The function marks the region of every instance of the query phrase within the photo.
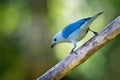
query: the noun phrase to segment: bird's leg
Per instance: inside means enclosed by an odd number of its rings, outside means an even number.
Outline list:
[[[73,53],[75,48],[73,47],[71,51],[71,53]]]
[[[72,48],[71,53],[73,53],[77,54],[74,50],[76,47],[76,40],[73,40],[72,42],[74,45],[73,50]]]
[[[96,35],[98,34],[98,33],[94,31],[89,28],[87,29],[92,32]]]

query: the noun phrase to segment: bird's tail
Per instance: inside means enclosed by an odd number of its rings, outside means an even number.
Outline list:
[[[104,12],[101,12],[97,14],[89,18],[91,18],[91,19],[88,24],[90,25],[97,17],[103,13]]]
[[[92,21],[96,19],[99,15],[103,14],[103,12],[101,12],[97,14],[92,17]]]

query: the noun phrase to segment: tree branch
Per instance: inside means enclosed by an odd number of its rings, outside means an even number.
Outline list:
[[[71,54],[63,60],[50,69],[40,77],[36,80],[59,80],[72,70],[85,61],[98,50],[114,38],[118,35],[120,34],[120,15],[119,17],[114,20],[114,21],[109,24],[101,31],[95,36],[92,38],[87,42],[76,50],[76,51],[78,54],[73,53]]]

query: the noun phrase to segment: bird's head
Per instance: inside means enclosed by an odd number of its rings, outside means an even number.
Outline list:
[[[52,42],[51,48],[52,48],[57,44],[63,41],[64,40],[62,36],[61,31],[59,32],[53,37]]]

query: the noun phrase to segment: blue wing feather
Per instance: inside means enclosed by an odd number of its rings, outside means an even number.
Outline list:
[[[66,27],[63,29],[62,34],[63,37],[66,38],[72,33],[76,30],[87,21],[91,19],[92,18],[86,18],[82,19],[77,21],[77,22],[70,24]]]

